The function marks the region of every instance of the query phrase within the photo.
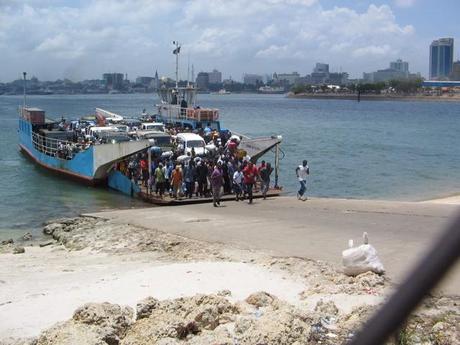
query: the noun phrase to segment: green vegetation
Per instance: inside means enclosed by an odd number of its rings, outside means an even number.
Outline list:
[[[310,93],[314,90],[313,89],[311,85],[301,84],[297,84],[299,85],[295,85],[291,88],[291,92],[295,93],[294,94],[306,93]]]
[[[352,84],[344,86],[345,85],[340,85],[340,89],[335,91],[327,87],[327,85],[314,86],[306,84],[299,84],[292,87],[290,91],[296,94],[306,93],[319,92],[326,93],[330,92],[349,93],[355,93],[359,91],[362,94],[380,94],[384,92],[400,94],[408,94],[415,93],[421,89],[423,79],[410,79],[408,80],[393,80],[386,82]]]
[[[370,83],[360,84],[357,86],[357,90],[362,93],[367,93],[380,94],[382,90],[383,90],[386,88],[386,84],[383,82],[379,82],[377,83]]]
[[[397,93],[401,93],[405,94],[410,93],[414,93],[418,91],[422,86],[423,79],[411,79],[409,80],[393,80],[389,82],[389,85],[395,89]]]

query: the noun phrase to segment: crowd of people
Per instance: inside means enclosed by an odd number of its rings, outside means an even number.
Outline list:
[[[233,135],[229,132],[219,132],[208,126],[195,130],[179,126],[168,126],[166,130],[167,134],[171,135],[171,151],[167,152],[157,151],[152,151],[150,168],[147,152],[140,153],[117,163],[115,168],[123,173],[135,183],[144,187],[148,193],[163,198],[166,194],[175,199],[198,197],[212,197],[214,207],[220,206],[221,194],[233,194],[236,201],[248,199],[249,204],[253,202],[253,192],[260,191],[265,199],[270,186],[270,181],[273,170],[271,164],[264,161],[259,165],[254,164],[244,151],[238,148],[241,138]],[[73,132],[75,137],[71,144],[59,142],[56,153],[61,158],[70,159],[77,153],[102,140],[96,135],[90,139],[87,133],[89,125],[84,122],[75,122],[67,123],[63,120],[60,124],[61,130]],[[190,153],[185,153],[175,140],[178,133],[193,132],[201,136],[205,141],[207,145],[212,144],[213,150],[208,150],[206,156],[197,156],[192,148]],[[309,169],[306,159],[296,169],[295,173],[300,184],[300,188],[297,194],[298,200],[306,200],[306,180],[309,173]]]
[[[260,189],[265,199],[269,189],[270,181],[273,170],[271,164],[264,161],[259,165],[254,164],[244,151],[239,148],[240,138],[229,133],[225,137],[207,127],[199,132],[205,140],[207,145],[212,144],[215,149],[209,152],[204,156],[197,156],[194,151],[184,154],[181,148],[174,144],[172,152],[151,152],[151,164],[149,168],[149,161],[147,152],[141,153],[117,164],[117,168],[135,183],[141,185],[150,193],[160,198],[168,195],[174,199],[198,197],[213,197],[213,206],[218,207],[221,201],[221,194],[233,194],[237,201],[247,199],[249,203],[253,203],[253,192]],[[169,129],[170,133],[176,134],[182,132],[183,128]]]

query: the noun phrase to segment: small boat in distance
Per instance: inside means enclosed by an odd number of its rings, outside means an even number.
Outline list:
[[[283,94],[285,93],[285,89],[282,87],[263,86],[258,89],[258,93],[265,94]]]
[[[210,94],[219,95],[227,95],[231,94],[231,92],[224,89],[221,89],[217,92],[213,92]]]

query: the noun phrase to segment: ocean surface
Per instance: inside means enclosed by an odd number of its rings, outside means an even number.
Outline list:
[[[308,159],[311,174],[308,183],[308,194],[313,196],[351,198],[402,200],[410,201],[427,199],[460,193],[460,102],[415,102],[367,101],[289,99],[281,95],[236,94],[226,95],[198,95],[200,105],[219,108],[223,127],[251,136],[282,135],[284,156],[281,161],[280,182],[287,193],[294,195],[298,187],[294,170],[303,159]],[[106,189],[88,187],[57,177],[38,167],[19,152],[17,142],[17,108],[22,102],[21,96],[0,96],[0,240],[9,237],[17,238],[27,231],[38,231],[43,221],[53,217],[72,216],[84,212],[107,209],[146,206],[142,203]],[[154,114],[157,96],[148,94],[116,95],[68,95],[28,96],[27,105],[43,108],[51,118],[74,118],[93,113],[96,106],[128,116],[137,116],[145,109]],[[268,154],[265,159],[274,163],[274,154]]]

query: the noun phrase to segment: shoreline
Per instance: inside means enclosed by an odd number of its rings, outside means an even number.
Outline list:
[[[362,101],[402,101],[443,102],[460,102],[460,95],[455,97],[433,96],[395,96],[381,95],[361,94],[360,99]],[[285,97],[293,99],[316,99],[320,100],[324,99],[331,100],[350,100],[357,101],[357,94],[302,94],[294,94],[290,93]]]
[[[228,304],[233,313],[220,321],[225,327],[203,326],[196,338],[203,337],[203,341],[194,340],[194,344],[209,344],[208,338],[242,338],[257,339],[261,335],[274,338],[270,343],[289,344],[289,341],[276,342],[279,333],[289,333],[290,327],[264,330],[265,317],[276,322],[294,313],[306,313],[317,320],[328,315],[335,318],[336,330],[332,330],[330,337],[344,339],[351,325],[340,325],[339,318],[369,314],[374,306],[380,304],[391,286],[387,279],[369,272],[355,278],[346,276],[327,263],[297,258],[276,258],[262,251],[248,250],[232,246],[195,240],[133,225],[129,225],[91,217],[81,217],[72,219],[62,219],[43,228],[54,238],[54,244],[43,248],[28,247],[22,255],[0,254],[0,319],[0,343],[20,338],[27,344],[32,344],[37,338],[44,343],[70,343],[68,334],[77,337],[79,344],[92,344],[97,342],[85,342],[86,334],[90,334],[98,322],[87,322],[83,332],[75,316],[81,308],[94,308],[91,313],[96,314],[109,303],[112,310],[117,304],[137,311],[135,318],[131,311],[130,329],[122,336],[132,340],[126,344],[141,344],[151,339],[155,324],[150,324],[145,332],[138,328],[142,326],[140,304],[165,305],[166,311],[173,312],[166,320],[168,329],[177,323],[180,309],[171,311],[171,304],[181,308],[197,300],[217,300],[219,305]],[[235,331],[226,324],[237,325],[242,322],[260,323],[251,330]],[[200,315],[213,305],[200,308],[201,302],[190,307],[191,315]],[[219,315],[207,314],[206,318],[219,318]],[[200,324],[201,316],[196,316],[194,322]],[[311,328],[301,325],[305,332]],[[160,334],[158,339],[169,336]],[[31,279],[37,283],[28,284]]]
[[[420,203],[425,204],[435,204],[456,205],[460,205],[460,194],[455,192],[421,199],[409,200],[373,199],[367,199],[347,197],[318,197],[312,196],[311,198],[318,200],[333,200],[353,201],[386,202]],[[41,229],[39,225],[31,230],[23,229],[8,229],[4,232],[0,231],[0,242],[3,241],[12,240],[19,245],[27,245],[32,243],[37,245],[45,238],[39,229]],[[104,208],[95,212],[101,213],[106,212],[129,210],[156,207],[160,206],[145,202],[141,202],[144,204],[128,207]],[[294,192],[283,192],[279,197],[295,199]],[[64,217],[77,217],[88,213],[87,211],[79,214],[74,214],[64,215]],[[32,239],[23,240],[23,236],[29,233],[32,235]],[[44,222],[45,226],[50,220],[49,220]],[[188,205],[179,205],[180,208]]]
[[[460,205],[460,194],[456,193],[446,195],[433,198],[427,199],[419,201],[419,202],[424,203],[446,204],[453,205]]]

